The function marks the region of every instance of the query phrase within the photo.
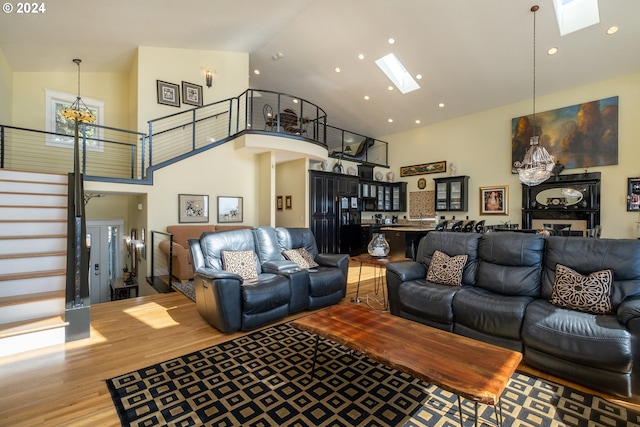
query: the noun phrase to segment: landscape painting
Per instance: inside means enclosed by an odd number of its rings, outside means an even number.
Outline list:
[[[536,133],[539,137],[539,143],[558,161],[567,169],[580,168],[618,164],[618,96],[579,104],[545,112],[536,113]],[[512,163],[523,159],[533,133],[533,115],[512,118]]]

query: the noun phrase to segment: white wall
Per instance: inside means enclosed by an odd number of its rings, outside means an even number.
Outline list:
[[[12,81],[12,71],[6,58],[2,50],[0,48],[0,124],[8,125],[12,124],[12,115],[11,110],[13,94]]]
[[[522,102],[439,123],[414,130],[381,138],[389,143],[389,158],[397,180],[408,181],[408,191],[417,191],[417,180],[424,176],[427,180],[427,190],[434,190],[433,178],[445,176],[447,174],[435,174],[400,178],[399,169],[403,166],[446,160],[448,166],[453,162],[457,168],[456,175],[470,175],[469,208],[468,214],[471,219],[485,219],[488,225],[508,220],[513,223],[521,223],[521,185],[516,175],[511,174],[511,118],[531,114],[532,100]],[[590,172],[602,172],[601,222],[603,227],[603,237],[620,238],[637,238],[636,222],[640,219],[637,213],[626,212],[626,196],[627,178],[640,176],[640,146],[637,133],[637,122],[640,112],[640,74],[633,74],[536,99],[536,110],[540,112],[619,95],[619,152],[618,165],[588,168]],[[479,216],[479,186],[509,185],[509,216]],[[581,173],[581,169],[566,169],[562,174]],[[447,213],[447,218],[455,213]]]

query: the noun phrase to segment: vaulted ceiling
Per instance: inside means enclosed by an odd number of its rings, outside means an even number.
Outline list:
[[[73,71],[72,57],[83,58],[82,71],[128,71],[137,46],[142,46],[248,52],[250,60],[250,84],[252,88],[273,90],[301,97],[322,107],[329,116],[329,124],[378,138],[417,127],[532,98],[533,63],[533,16],[530,7],[537,3],[536,74],[538,96],[640,71],[640,0],[608,0],[599,2],[600,23],[561,38],[551,0],[335,0],[182,0],[129,0],[97,1],[56,0],[43,3],[47,11],[37,14],[1,13],[0,18],[0,45],[13,71]],[[391,52],[395,53],[412,75],[421,74],[420,89],[404,95],[397,90],[387,90],[390,83],[373,62]],[[605,31],[614,24],[621,29],[616,35],[607,35]],[[560,51],[551,57],[546,51],[556,46]]]

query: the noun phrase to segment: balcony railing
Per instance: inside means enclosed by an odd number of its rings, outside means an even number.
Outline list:
[[[324,110],[311,102],[292,95],[263,90],[249,89],[239,96],[149,121],[149,134],[96,125],[82,125],[80,131],[81,169],[85,178],[90,180],[141,183],[151,183],[150,174],[156,169],[224,143],[243,133],[277,134],[282,137],[295,138],[302,142],[318,144],[327,148],[330,157],[388,167],[388,154],[387,143],[362,135],[327,125],[327,116]],[[66,173],[73,170],[73,138],[68,135],[8,126],[0,125],[0,168],[55,173]]]

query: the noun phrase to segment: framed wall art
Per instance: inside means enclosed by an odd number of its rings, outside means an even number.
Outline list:
[[[285,209],[292,209],[292,197],[291,195],[287,195],[286,197],[285,195]]]
[[[209,195],[203,195],[179,194],[179,223],[207,223],[209,220]]]
[[[279,210],[279,211],[283,210],[283,196],[280,195],[276,197],[277,210]]]
[[[236,197],[218,196],[218,223],[226,223],[243,222],[243,197]]]
[[[490,187],[480,187],[480,215],[508,215],[508,186],[492,186]]]
[[[428,174],[446,172],[446,161],[441,161],[437,162],[415,165],[409,166],[402,166],[400,169],[400,174],[402,177],[409,176]]]
[[[640,211],[640,178],[628,178],[627,197],[627,211]]]
[[[182,103],[195,106],[203,106],[203,86],[182,81]]]
[[[176,107],[180,107],[180,89],[178,85],[171,83],[157,80],[157,102],[160,104],[168,105]]]

